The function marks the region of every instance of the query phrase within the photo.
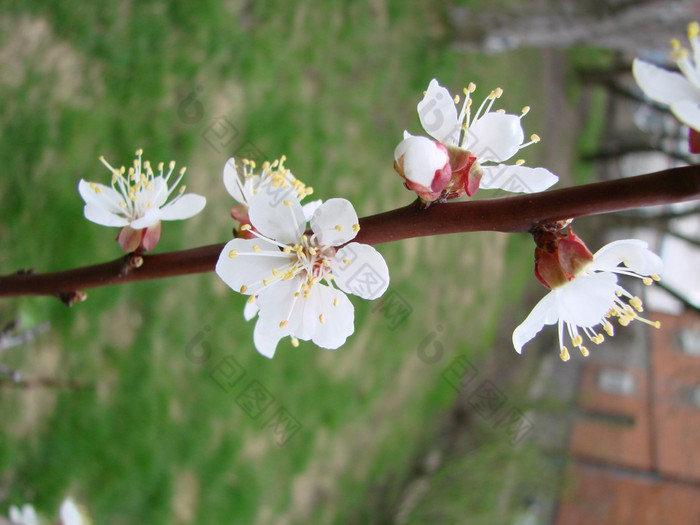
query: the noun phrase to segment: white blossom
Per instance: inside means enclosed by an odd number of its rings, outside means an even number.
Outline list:
[[[440,85],[436,79],[432,79],[424,96],[417,106],[420,122],[427,133],[451,152],[453,163],[455,148],[469,153],[481,168],[480,181],[464,181],[485,189],[502,189],[508,191],[531,193],[545,190],[558,181],[558,177],[544,168],[531,168],[523,166],[524,160],[517,160],[511,165],[503,163],[515,156],[519,150],[541,140],[534,133],[526,143],[520,119],[529,112],[529,107],[524,107],[520,115],[508,114],[501,110],[491,111],[495,102],[503,93],[501,87],[491,91],[476,111],[472,111],[472,95],[477,87],[472,83],[464,91],[464,101],[459,106],[459,97],[452,97],[448,90]],[[477,188],[467,188],[466,194],[472,195]],[[463,167],[452,165],[452,172],[458,171]],[[407,148],[400,144],[395,153],[395,159],[400,148]],[[420,174],[421,179],[426,179],[426,174]],[[404,142],[411,136],[406,134]]]
[[[322,348],[333,349],[340,347],[354,330],[354,308],[344,292],[352,293],[369,300],[382,296],[389,283],[388,269],[382,256],[372,246],[350,242],[359,230],[357,215],[351,203],[344,199],[330,199],[319,206],[310,219],[311,234],[306,233],[306,219],[301,205],[294,195],[277,204],[266,193],[261,191],[248,200],[250,223],[242,228],[253,234],[253,239],[236,238],[225,245],[216,266],[216,273],[233,290],[249,296],[257,304],[246,309],[246,318],[258,317],[254,333],[254,343],[259,352],[269,358],[273,357],[279,340],[289,335],[295,345],[298,339],[310,340]]]
[[[175,198],[167,203],[168,199],[178,186],[187,168],[181,169],[174,183],[168,185],[176,163],[172,160],[168,166],[168,171],[164,175],[164,163],[158,164],[156,176],[148,160],[143,163],[141,159],[143,151],[139,149],[132,167],[127,170],[123,167],[115,169],[101,156],[100,160],[112,173],[111,186],[80,180],[78,187],[81,196],[85,202],[84,214],[87,219],[101,225],[115,227],[122,227],[119,240],[124,251],[132,251],[141,245],[147,250],[153,249],[160,235],[160,220],[180,220],[189,218],[200,212],[206,204],[206,200],[203,196],[184,193],[185,186],[180,187]]]
[[[688,37],[691,49],[684,48],[677,39],[673,39],[671,57],[675,62],[681,72],[671,72],[640,59],[635,59],[633,63],[633,75],[638,85],[647,97],[656,102],[669,106],[670,110],[680,121],[696,131],[700,131],[700,26],[696,21],[688,25]]]
[[[662,265],[661,259],[649,250],[645,242],[633,239],[612,242],[595,253],[592,262],[566,283],[552,289],[533,309],[524,322],[515,329],[512,339],[516,352],[521,353],[524,345],[538,334],[545,325],[558,324],[560,358],[566,362],[570,357],[565,341],[567,335],[572,345],[586,357],[590,352],[584,345],[583,335],[596,344],[600,344],[605,339],[598,327],[611,336],[615,333],[610,319],[616,318],[620,325],[625,326],[635,319],[657,327],[658,323],[651,322],[639,315],[643,310],[642,301],[618,284],[618,274],[641,278],[646,285],[658,280]]]

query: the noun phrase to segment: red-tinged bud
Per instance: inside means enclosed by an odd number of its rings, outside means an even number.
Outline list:
[[[700,153],[700,132],[697,131],[691,128],[689,131],[689,151],[692,153]]]
[[[452,173],[448,151],[443,144],[424,137],[416,137],[412,136],[403,140],[396,148],[395,153],[394,169],[403,177],[407,188],[417,193],[424,202],[429,203],[439,199],[450,182]]]
[[[472,196],[478,191],[480,182],[483,172],[474,154],[464,149],[449,145],[448,149],[452,174],[451,180],[449,186],[449,192],[444,198],[449,199],[460,197],[466,193],[468,196]]]
[[[129,226],[122,227],[116,240],[118,241],[122,250],[126,253],[131,253],[137,251],[143,252],[152,250],[158,243],[161,233],[161,223],[160,221],[155,224],[146,228],[138,229],[134,229]]]
[[[565,284],[587,268],[593,260],[593,255],[588,249],[582,240],[569,228],[568,232],[564,233],[544,227],[535,232],[533,236],[537,245],[535,252],[535,275],[547,288],[555,288]]]
[[[143,237],[141,242],[141,246],[143,249],[143,251],[152,251],[158,243],[161,233],[161,223],[160,221],[155,224],[143,230]]]
[[[566,284],[569,278],[562,268],[555,254],[546,251],[540,248],[535,248],[535,276],[543,285],[551,289]]]
[[[558,259],[564,271],[568,274],[574,276],[580,273],[588,267],[593,260],[593,255],[580,238],[569,228],[568,237],[560,241],[558,247]]]

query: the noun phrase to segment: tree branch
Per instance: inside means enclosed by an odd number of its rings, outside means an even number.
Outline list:
[[[528,232],[536,226],[566,219],[648,206],[700,199],[700,166],[687,166],[636,177],[632,177],[551,191],[505,198],[440,204],[422,210],[417,202],[408,206],[361,219],[360,231],[354,241],[373,245],[415,237],[476,231]],[[27,295],[45,295],[56,296],[67,302],[80,299],[79,290],[137,281],[212,271],[224,244],[217,244],[176,252],[141,256],[130,254],[111,262],[56,273],[36,274],[26,272],[0,277],[0,297]]]

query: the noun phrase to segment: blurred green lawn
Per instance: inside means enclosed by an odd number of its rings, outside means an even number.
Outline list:
[[[365,504],[377,487],[408,477],[411,459],[432,437],[456,393],[441,375],[458,355],[476,360],[492,346],[502,309],[518,301],[531,275],[531,247],[528,237],[483,233],[412,240],[379,247],[391,268],[391,298],[404,300],[413,312],[400,324],[375,304],[356,300],[356,332],[342,349],[330,353],[303,342],[298,349],[282,342],[272,362],[257,354],[252,344],[252,326],[242,319],[244,300],[210,274],[91,290],[88,301],[68,309],[55,299],[28,298],[1,302],[0,319],[20,318],[26,327],[48,320],[53,329],[28,345],[7,352],[2,360],[30,377],[69,379],[85,384],[85,390],[1,388],[0,393],[0,513],[27,500],[48,513],[68,494],[85,503],[97,524],[344,523],[377,521]],[[534,109],[525,121],[526,132],[542,133],[544,94],[529,87],[540,82],[536,52],[526,51],[500,56],[460,55],[450,51],[443,10],[430,1],[314,2],[93,2],[3,2],[0,21],[0,274],[31,266],[41,273],[118,258],[117,233],[84,220],[77,185],[79,178],[105,182],[109,175],[96,158],[103,153],[113,165],[129,164],[139,146],[152,162],[173,160],[188,166],[187,189],[208,196],[205,212],[185,223],[165,223],[158,252],[228,240],[233,224],[227,212],[232,204],[220,181],[227,156],[288,156],[287,167],[315,189],[314,198],[347,197],[363,216],[411,202],[392,168],[393,150],[405,129],[420,132],[414,108],[432,76],[456,92],[470,81],[478,82],[477,98],[500,84],[506,91],[501,104],[514,113],[528,103]],[[530,466],[530,449],[510,450],[506,436],[494,432],[483,455],[469,458],[465,475],[448,494],[450,513],[490,519],[490,505],[506,475],[497,465],[503,455]],[[245,396],[261,385],[271,403],[257,418],[246,412]],[[419,359],[419,346],[434,333],[445,353],[434,365]],[[285,436],[270,421],[281,408],[300,426]],[[233,365],[246,372],[238,383],[225,385],[222,374],[233,373]],[[458,505],[464,493],[482,495],[471,510]],[[524,502],[516,502],[503,515],[513,516]]]

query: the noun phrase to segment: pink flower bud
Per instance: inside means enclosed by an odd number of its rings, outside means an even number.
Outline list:
[[[440,143],[424,137],[411,136],[402,141],[395,150],[395,157],[394,168],[405,180],[406,187],[415,191],[424,202],[432,202],[438,199],[451,179],[452,171],[450,165],[450,158],[446,147]]]

